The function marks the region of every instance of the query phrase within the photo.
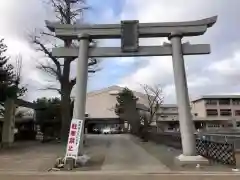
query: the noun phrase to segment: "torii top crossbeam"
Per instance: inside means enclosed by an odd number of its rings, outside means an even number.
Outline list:
[[[196,36],[204,34],[208,28],[213,26],[217,20],[217,16],[212,17],[200,20],[193,21],[179,22],[174,22],[152,23],[142,23],[138,24],[138,30],[139,38],[154,37],[167,37],[173,32],[181,32],[183,36]],[[55,32],[56,36],[62,39],[67,39],[65,38],[73,39],[77,39],[79,34],[83,34],[86,33],[90,35],[94,39],[108,39],[121,38],[121,24],[106,24],[84,25],[79,24],[73,25],[63,24],[46,21],[47,27],[53,32]]]

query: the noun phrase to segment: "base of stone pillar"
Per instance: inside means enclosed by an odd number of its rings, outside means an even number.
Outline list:
[[[64,166],[64,169],[69,171],[74,169],[75,165],[75,162],[76,160],[72,158],[66,158]]]
[[[9,148],[13,146],[13,142],[2,142],[1,145],[2,148]]]
[[[209,160],[200,155],[194,156],[186,156],[182,154],[178,156],[175,159],[175,163],[181,166],[184,166],[189,165],[199,167],[199,165],[209,165]]]
[[[91,157],[85,154],[82,155],[77,157],[76,162],[77,165],[80,166],[85,166],[88,165],[86,164],[90,162],[88,161],[92,158]]]

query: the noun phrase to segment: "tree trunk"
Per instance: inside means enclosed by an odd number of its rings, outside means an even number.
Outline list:
[[[61,115],[61,140],[63,141],[67,141],[69,132],[69,130],[71,122],[71,109],[70,92],[68,90],[64,90],[61,92],[63,92],[61,96],[61,112],[62,110]]]
[[[4,104],[5,106],[5,110],[3,126],[2,131],[2,146],[6,146],[7,147],[12,145],[14,141],[14,137],[15,119],[15,109],[14,99],[8,98],[7,99]]]
[[[127,103],[125,110],[126,108],[126,116],[130,125],[131,125],[131,131],[133,134],[137,134],[139,133],[140,123],[140,117],[138,112],[136,108],[136,103],[129,103],[128,105]]]
[[[145,116],[144,121],[143,132],[142,133],[143,137],[143,141],[146,141],[144,142],[148,141],[147,135],[148,131],[148,127],[149,123],[147,119],[146,118]]]
[[[70,128],[71,118],[71,103],[70,96],[72,88],[71,89],[69,80],[70,70],[70,66],[71,62],[69,58],[68,60],[67,57],[64,61],[63,73],[61,81],[61,119],[62,123],[61,124],[61,141],[66,141],[68,140],[69,126]],[[69,47],[69,44],[72,42],[66,41],[65,42],[65,47]]]

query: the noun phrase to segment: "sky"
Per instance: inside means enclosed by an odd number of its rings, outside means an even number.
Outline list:
[[[217,94],[240,94],[240,33],[238,33],[240,26],[240,12],[238,9],[240,6],[240,0],[203,0],[199,1],[191,0],[148,0],[147,2],[144,0],[86,0],[88,5],[92,8],[85,12],[81,23],[96,24],[118,23],[122,20],[138,20],[142,23],[151,22],[167,22],[196,20],[218,15],[218,22],[202,36],[188,38],[184,38],[183,41],[188,41],[193,44],[202,43],[211,44],[211,55],[206,55],[188,56],[184,58],[190,99],[193,99],[202,95]],[[16,57],[20,54],[23,60],[22,71],[22,84],[28,87],[28,93],[22,98],[31,101],[44,96],[51,97],[58,96],[57,92],[42,90],[55,80],[50,78],[36,68],[39,61],[46,61],[46,57],[42,54],[36,51],[35,47],[30,43],[29,36],[38,30],[44,28],[44,20],[53,20],[53,12],[45,0],[0,0],[0,20],[1,24],[0,33],[0,38],[4,38],[5,42],[8,46],[8,55],[11,56],[11,61],[15,62]],[[147,84],[151,86],[158,84],[162,86],[165,99],[165,103],[176,103],[172,63],[172,59],[170,56],[160,57],[113,58],[101,59],[101,63],[98,65],[101,70],[94,74],[89,75],[88,86],[88,91],[98,90],[102,88],[114,85],[126,86],[134,90],[142,91],[140,84]],[[168,40],[165,38],[156,38],[154,39],[140,40],[140,45],[160,45]],[[120,40],[106,40],[99,43],[99,46],[120,46]],[[75,62],[71,65],[71,76],[74,77],[76,73]],[[74,88],[73,95],[76,93]]]

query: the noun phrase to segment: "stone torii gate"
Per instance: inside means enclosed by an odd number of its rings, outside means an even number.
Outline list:
[[[173,64],[174,77],[179,116],[180,127],[182,143],[183,154],[179,156],[185,160],[190,158],[192,160],[196,159],[195,139],[193,129],[193,123],[191,115],[184,63],[183,55],[187,55],[210,54],[210,44],[202,44],[192,45],[188,43],[182,44],[181,39],[184,37],[203,35],[207,30],[209,28],[213,26],[217,20],[217,16],[208,18],[196,21],[180,22],[152,23],[140,23],[137,21],[122,21],[121,24],[107,24],[85,25],[64,25],[57,23],[46,22],[47,27],[60,39],[79,39],[79,48],[72,47],[68,48],[54,48],[52,51],[53,56],[60,57],[78,57],[77,68],[77,78],[76,87],[77,91],[74,112],[74,118],[84,120],[85,116],[86,93],[87,89],[88,65],[88,58],[113,57],[153,56],[166,56],[171,55]],[[152,38],[154,37],[166,37],[170,40],[171,44],[165,44],[161,46],[139,46],[138,42],[139,38]],[[88,47],[92,39],[121,39],[121,47]],[[80,145],[82,148],[82,143]]]

